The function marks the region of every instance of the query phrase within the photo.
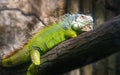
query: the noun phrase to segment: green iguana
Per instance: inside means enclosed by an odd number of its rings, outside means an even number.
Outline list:
[[[11,67],[22,64],[23,63],[29,62],[32,61],[32,65],[30,66],[28,70],[27,75],[34,75],[34,71],[33,71],[35,66],[38,65],[40,65],[40,56],[47,52],[47,51],[51,49],[55,46],[64,41],[68,39],[73,38],[80,34],[81,33],[86,31],[91,30],[93,22],[93,20],[91,16],[89,16],[81,14],[67,14],[63,20],[58,23],[54,24],[55,25],[51,25],[47,27],[46,27],[40,31],[35,35],[34,36],[24,47],[12,55],[8,57],[2,59],[2,66],[5,67]]]

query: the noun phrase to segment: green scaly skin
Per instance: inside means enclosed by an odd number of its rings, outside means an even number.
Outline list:
[[[81,14],[75,14],[71,15],[69,14],[64,20],[58,23],[47,27],[38,32],[28,43],[28,44],[23,47],[24,48],[20,50],[13,55],[7,58],[3,59],[2,60],[2,66],[7,67],[11,67],[22,64],[23,63],[29,62],[32,61],[32,66],[31,64],[28,70],[27,75],[35,75],[36,71],[35,67],[36,65],[40,65],[40,56],[47,52],[47,51],[51,49],[55,46],[64,41],[71,38],[76,37],[79,33],[83,32],[82,27],[83,27],[89,24],[90,25],[91,25],[93,21],[91,17],[87,17],[86,16],[87,15],[83,15],[81,16]],[[79,19],[78,22],[75,22],[77,18],[81,18],[83,18],[87,21],[81,22],[79,23]],[[75,23],[82,24],[80,26],[76,26],[77,24]],[[85,19],[85,18],[85,17],[87,18]]]

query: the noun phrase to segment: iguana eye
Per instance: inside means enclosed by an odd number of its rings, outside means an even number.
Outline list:
[[[86,19],[86,16],[82,15],[81,17],[82,19]]]

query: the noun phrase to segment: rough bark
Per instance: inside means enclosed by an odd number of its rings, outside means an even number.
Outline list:
[[[89,32],[84,33],[75,38],[68,40],[62,43],[55,47],[51,50],[46,53],[46,54],[42,56],[41,61],[42,59],[42,63],[38,70],[40,73],[40,75],[59,75],[70,70],[74,69],[78,67],[81,67],[85,65],[96,61],[109,55],[114,53],[115,52],[119,51],[120,47],[120,16],[118,16],[110,21],[106,22],[101,26],[97,28],[96,29]],[[4,75],[25,75],[26,69],[28,65],[22,65],[24,66],[19,66],[12,68],[6,68],[0,67],[0,73]],[[39,73],[37,74],[39,75]]]

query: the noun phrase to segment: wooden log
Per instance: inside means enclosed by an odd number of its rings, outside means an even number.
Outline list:
[[[120,16],[117,17],[109,21],[104,23],[104,24],[97,28],[93,30],[82,34],[75,38],[68,40],[64,42],[63,42],[57,46],[52,49],[42,56],[41,61],[42,61],[40,67],[39,67],[37,75],[61,75],[63,73],[76,68],[84,66],[87,64],[91,63],[106,57],[118,51],[119,51],[120,47]],[[0,67],[0,73],[4,75],[25,75],[25,74],[28,64],[27,65],[23,65],[17,66],[13,68],[6,68]]]

